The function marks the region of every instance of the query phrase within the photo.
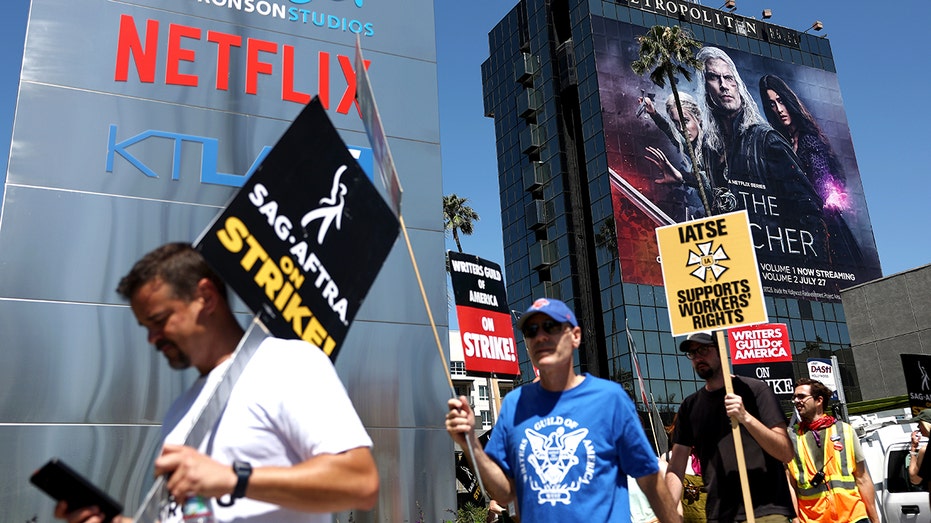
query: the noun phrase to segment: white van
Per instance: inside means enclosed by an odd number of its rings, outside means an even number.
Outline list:
[[[912,485],[909,480],[907,466],[910,447],[910,442],[906,441],[892,444],[886,449],[883,486],[881,501],[883,521],[887,523],[910,523],[931,522],[931,508],[929,508],[929,492],[922,486]]]
[[[909,453],[911,432],[917,429],[917,425],[898,422],[890,422],[877,429],[872,429],[860,438],[861,448],[866,458],[868,467],[876,489],[877,502],[883,523],[931,523],[931,510],[928,493],[923,487],[912,485],[908,479],[907,460]],[[922,445],[929,443],[923,440]]]

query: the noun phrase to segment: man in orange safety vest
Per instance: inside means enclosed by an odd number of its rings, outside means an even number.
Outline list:
[[[797,382],[793,397],[793,402],[801,420],[789,430],[795,451],[795,458],[787,464],[790,482],[794,488],[799,519],[803,522],[879,523],[879,516],[875,503],[875,490],[859,444],[859,440],[851,426],[825,413],[833,393],[819,381],[803,378]]]

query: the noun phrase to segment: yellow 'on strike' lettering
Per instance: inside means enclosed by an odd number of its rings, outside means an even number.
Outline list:
[[[291,324],[293,331],[302,339],[320,348],[329,356],[335,348],[337,342],[329,335],[327,330],[307,306],[302,305],[302,298],[291,283],[287,281],[281,267],[270,259],[266,251],[239,218],[229,216],[225,223],[225,228],[218,231],[217,236],[223,246],[232,253],[240,253],[247,244],[248,248],[239,263],[246,271],[251,272],[258,261],[262,261],[254,275],[253,279],[281,314],[284,321]],[[290,272],[292,281],[303,283],[303,275],[298,280],[293,275],[297,271],[289,257],[282,257],[282,263]]]

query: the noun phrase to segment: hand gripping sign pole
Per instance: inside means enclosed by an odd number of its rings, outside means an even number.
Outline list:
[[[210,430],[218,421],[236,382],[257,348],[268,335],[268,331],[259,319],[255,317],[237,346],[228,365],[193,421],[184,439],[184,445],[198,448]],[[166,485],[167,480],[165,476],[159,476],[151,487],[134,517],[134,521],[143,523],[159,521],[165,510],[170,508],[170,500]]]
[[[672,334],[676,336],[715,329],[726,393],[733,394],[733,390],[725,332],[727,328],[768,322],[747,210],[656,228],[656,232]],[[755,523],[739,422],[732,416],[731,423],[747,522]],[[706,311],[724,311],[719,314],[706,314]]]
[[[418,284],[435,340],[441,363],[445,362],[446,358],[425,290],[401,210],[402,189],[380,117],[361,48],[361,39],[357,34],[356,43],[355,67],[356,73],[356,100],[373,152],[374,159],[384,188],[387,192],[387,199],[399,221]],[[453,398],[456,397],[455,388],[447,365],[443,364],[443,369]],[[476,468],[476,475],[482,494],[487,502],[488,498],[481,476]],[[471,441],[468,437],[465,438],[470,456],[474,455]]]

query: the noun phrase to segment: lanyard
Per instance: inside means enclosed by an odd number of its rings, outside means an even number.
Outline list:
[[[263,340],[269,335],[267,329],[256,315],[233,354],[231,362],[208,399],[185,438],[185,445],[198,447],[209,431],[219,419],[235,384],[249,360]],[[142,505],[134,516],[134,520],[139,523],[146,523],[158,521],[160,512],[171,503],[166,486],[166,478],[162,476],[157,478],[144,499]]]

